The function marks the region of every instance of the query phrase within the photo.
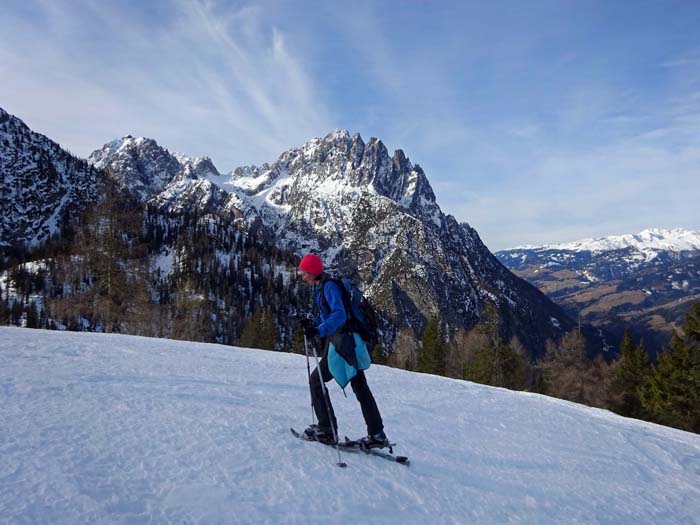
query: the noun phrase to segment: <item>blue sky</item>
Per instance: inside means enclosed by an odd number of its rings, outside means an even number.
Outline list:
[[[10,0],[0,7],[0,105],[82,157],[104,143],[127,134],[152,137],[167,148],[191,155],[209,155],[222,173],[243,165],[274,161],[282,151],[339,128],[381,138],[390,151],[400,148],[425,170],[443,210],[474,226],[492,251],[524,244],[565,242],[588,237],[637,232],[649,227],[700,229],[700,3],[693,1],[640,1],[340,2],[259,1],[255,2],[107,2]]]

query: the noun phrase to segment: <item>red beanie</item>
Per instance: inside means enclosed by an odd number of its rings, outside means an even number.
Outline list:
[[[320,275],[323,271],[323,264],[321,259],[319,256],[310,253],[304,256],[301,261],[299,267],[300,271],[306,272],[312,275],[316,276]]]

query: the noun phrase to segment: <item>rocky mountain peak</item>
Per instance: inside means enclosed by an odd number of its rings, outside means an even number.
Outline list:
[[[202,179],[217,178],[221,176],[220,172],[217,169],[210,158],[206,156],[193,158],[180,153],[173,153],[173,156],[177,159],[181,166],[181,171],[179,176],[194,179]]]
[[[314,138],[299,148],[292,149],[282,154],[274,164],[267,169],[261,169],[254,166],[234,170],[232,183],[250,195],[273,191],[272,187],[277,187],[275,206],[285,205],[286,200],[306,200],[314,195],[323,195],[326,199],[352,193],[369,193],[388,198],[416,215],[433,217],[438,210],[433,191],[422,169],[418,165],[414,166],[401,149],[390,156],[385,145],[377,138],[371,138],[365,143],[359,133],[351,134],[346,130],[335,130],[322,138]],[[281,191],[283,185],[290,190]]]
[[[61,148],[59,144],[32,130],[20,119],[0,108],[0,195],[0,209],[4,210],[0,218],[0,246],[23,243],[30,244],[38,243],[60,230],[62,225],[95,199],[96,193],[97,174],[86,162],[73,156]]]
[[[19,118],[5,111],[4,109],[0,108],[0,124],[3,125],[0,131],[6,139],[10,135],[21,135],[34,141],[38,140],[41,137],[47,140],[45,136],[32,132],[28,126]]]
[[[97,168],[108,170],[119,184],[130,191],[144,201],[148,200],[164,189],[167,184],[176,176],[181,169],[180,162],[166,149],[158,145],[155,140],[143,137],[136,138],[129,135],[122,138],[112,141],[90,155],[88,161]]]
[[[401,149],[397,149],[394,153],[392,160],[394,169],[401,171],[405,171],[411,169],[410,162]]]

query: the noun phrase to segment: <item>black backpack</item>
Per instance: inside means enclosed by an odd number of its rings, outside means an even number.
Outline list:
[[[335,278],[328,277],[323,283],[321,290],[321,294],[322,300],[326,308],[331,309],[326,300],[323,288],[328,281],[336,282],[342,293],[347,319],[345,326],[348,330],[358,333],[365,342],[370,345],[376,345],[379,341],[379,330],[376,312],[357,285],[348,277]]]

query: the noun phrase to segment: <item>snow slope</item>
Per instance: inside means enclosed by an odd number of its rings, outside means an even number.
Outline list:
[[[55,332],[0,327],[0,523],[426,523],[698,523],[700,519],[700,436],[545,397],[475,385],[470,383],[375,366],[367,374],[383,414],[388,435],[400,444],[396,451],[412,458],[408,468],[373,457],[346,454],[347,470],[336,467],[336,452],[322,445],[294,440],[288,427],[302,428],[311,419],[304,356],[194,343],[114,335]],[[364,432],[360,410],[350,391],[346,400],[335,385],[331,389],[343,435],[359,436]]]

